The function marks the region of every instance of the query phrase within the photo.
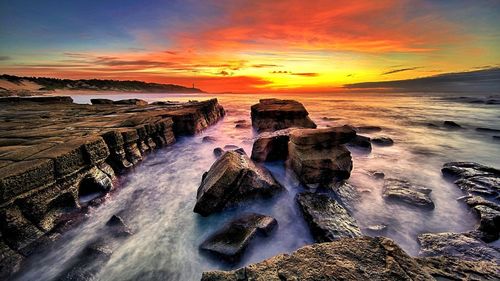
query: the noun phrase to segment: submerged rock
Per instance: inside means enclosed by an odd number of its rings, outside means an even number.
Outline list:
[[[500,132],[500,129],[484,128],[481,127],[474,129],[479,132],[497,133]]]
[[[444,233],[427,233],[419,235],[418,238],[421,248],[419,255],[424,256],[453,256],[468,260],[484,260],[500,262],[500,250],[491,246],[476,238],[472,235],[467,233],[454,233],[446,232]]]
[[[352,128],[347,125],[342,127],[338,127],[322,129],[300,129],[292,130],[288,147],[289,155],[289,159],[291,167],[300,180],[307,185],[324,185],[349,178],[352,167],[352,159],[349,150],[343,145],[355,137],[356,134]]]
[[[371,140],[369,137],[358,135],[356,135],[348,144],[349,147],[351,147],[362,150],[367,152],[371,152],[372,149]]]
[[[371,142],[376,145],[381,146],[390,146],[394,144],[394,142],[390,137],[382,136],[380,137],[376,137],[371,139]]]
[[[288,145],[289,139],[290,129],[285,129],[270,133],[263,133],[257,138],[253,144],[251,159],[258,162],[268,162],[275,161],[286,160],[288,156]]]
[[[236,281],[263,280],[270,281],[293,280],[400,280],[426,281],[433,279],[429,273],[421,268],[419,264],[390,239],[381,237],[371,238],[367,236],[353,239],[342,239],[332,242],[305,246],[290,254],[281,254],[258,263],[249,265],[243,268],[232,271],[218,271],[204,272],[201,281]]]
[[[443,124],[446,127],[452,129],[457,129],[462,128],[462,126],[453,121],[444,121]]]
[[[356,127],[355,129],[357,133],[373,133],[382,131],[382,128],[378,126],[358,126],[360,127]]]
[[[197,193],[197,201],[193,212],[206,216],[242,202],[257,197],[269,197],[285,190],[283,186],[276,181],[267,169],[257,165],[245,155],[232,151],[228,151],[223,154],[212,166],[202,181]]]
[[[344,208],[333,199],[323,194],[311,193],[307,192],[298,194],[296,198],[303,215],[309,226],[316,241],[323,242],[333,241],[342,238],[356,237],[362,235],[356,221]]]
[[[414,206],[432,209],[435,207],[433,202],[429,195],[432,191],[431,189],[414,185],[409,182],[405,180],[393,179],[386,179],[384,183],[383,194],[384,198],[403,202]]]
[[[218,147],[213,150],[214,155],[218,158],[219,157],[225,152],[222,148]]]
[[[438,257],[423,257],[414,259],[422,266],[422,268],[438,280],[474,280],[493,281],[500,280],[500,265],[492,261],[470,261],[455,257],[440,256]]]
[[[206,136],[202,138],[202,142],[205,143],[211,143],[216,141],[217,139],[215,137],[211,136]]]
[[[274,131],[292,127],[316,128],[316,124],[308,117],[308,112],[302,104],[296,101],[292,100],[268,99],[261,99],[258,104],[253,105],[251,108],[251,112],[252,126],[259,132],[270,131]]]
[[[225,225],[219,230],[213,234],[201,244],[200,248],[214,253],[230,261],[236,261],[243,253],[253,238],[258,234],[269,235],[273,229],[277,226],[277,221],[272,217],[254,213],[250,213],[231,221]]]
[[[116,237],[126,237],[132,235],[132,231],[130,230],[129,226],[125,224],[125,223],[121,217],[117,215],[113,215],[108,221],[105,225],[110,229],[111,235],[112,235]]]

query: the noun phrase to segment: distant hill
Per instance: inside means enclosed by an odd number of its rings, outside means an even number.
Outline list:
[[[68,90],[82,90],[105,91],[147,92],[188,93],[203,93],[203,91],[197,88],[191,88],[173,84],[169,84],[149,83],[141,81],[126,81],[112,80],[90,79],[81,79],[77,80],[37,77],[21,77],[4,74],[0,76],[0,91],[24,91],[28,92],[39,91]]]
[[[397,91],[422,92],[479,92],[496,93],[500,92],[500,68],[495,67],[472,71],[440,74],[433,76],[404,80],[399,80],[372,82],[366,82],[344,85],[345,88],[354,89],[381,89]]]

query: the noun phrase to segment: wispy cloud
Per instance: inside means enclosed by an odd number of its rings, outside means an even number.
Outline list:
[[[382,73],[382,75],[386,75],[402,72],[414,70],[422,68],[423,67],[410,67],[406,68],[402,68],[390,70]]]

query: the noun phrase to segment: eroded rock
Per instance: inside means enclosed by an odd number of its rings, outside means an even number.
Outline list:
[[[258,263],[249,265],[243,268],[228,272],[220,271],[203,272],[201,281],[236,281],[259,280],[273,281],[292,280],[405,280],[422,281],[433,280],[432,276],[390,239],[381,237],[372,238],[368,237],[363,237],[352,239],[342,239],[332,242],[305,246],[290,254],[281,254]]]
[[[258,104],[253,105],[251,108],[251,112],[252,126],[259,132],[270,131],[274,131],[292,127],[316,128],[316,124],[308,117],[308,112],[302,104],[296,101],[292,100],[268,99],[261,99]]]
[[[431,189],[415,185],[405,180],[393,179],[385,179],[384,183],[383,194],[384,198],[392,200],[397,201],[403,202],[417,207],[421,207],[429,209],[434,209],[434,203],[430,197]]]
[[[310,228],[315,240],[319,242],[324,242],[333,241],[342,238],[350,238],[360,236],[361,233],[356,221],[344,208],[333,199],[324,194],[320,194],[307,192],[298,194],[296,198],[303,215]]]
[[[197,193],[197,201],[193,212],[206,216],[242,202],[257,197],[269,197],[285,190],[283,186],[276,181],[267,169],[257,165],[245,155],[239,153],[234,151],[227,151],[213,164],[207,174],[203,179]]]
[[[277,225],[277,221],[272,217],[254,213],[249,213],[229,222],[204,241],[200,246],[201,249],[212,252],[230,261],[235,261],[241,256],[251,241],[256,235],[261,234],[267,236]]]
[[[356,134],[352,128],[347,125],[342,127],[338,127],[322,129],[299,129],[293,130],[290,134],[290,140],[288,148],[290,165],[295,173],[302,182],[307,185],[323,185],[349,178],[352,167],[352,159],[349,150],[343,145],[355,137]]]
[[[253,144],[251,159],[258,162],[270,162],[275,161],[286,160],[288,156],[288,145],[289,139],[290,129],[285,129],[269,133],[263,133],[257,138]]]
[[[500,280],[500,268],[499,264],[491,261],[470,261],[455,257],[438,256],[440,257],[424,257],[415,259],[422,267],[426,271],[437,280],[474,280],[491,281]]]

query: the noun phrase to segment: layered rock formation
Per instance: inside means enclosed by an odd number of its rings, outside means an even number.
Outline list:
[[[430,196],[431,189],[415,185],[405,180],[395,179],[385,179],[384,183],[383,194],[384,198],[389,200],[402,202],[408,204],[419,207],[430,209],[434,209],[435,205]]]
[[[269,197],[285,190],[283,186],[276,181],[268,170],[256,164],[243,153],[236,151],[227,151],[213,164],[208,172],[204,175],[200,186],[197,193],[197,201],[193,211],[206,217],[215,212],[219,212],[226,208],[247,200],[258,197]]]
[[[231,221],[222,228],[212,235],[200,245],[201,249],[214,253],[221,257],[230,261],[237,260],[242,255],[244,251],[250,243],[257,235],[261,234],[265,236],[269,235],[277,225],[277,222],[274,218],[259,214],[251,213],[242,216]]]
[[[71,215],[85,210],[86,206],[97,204],[104,195],[112,189],[115,173],[120,173],[138,163],[146,152],[174,143],[176,136],[196,133],[219,120],[225,112],[215,99],[209,101],[146,106],[126,105],[117,106],[108,104],[96,105],[73,104],[70,97],[0,99],[1,106],[0,111],[0,223],[2,256],[0,261],[3,277],[19,269],[19,263],[40,244],[44,244],[56,238],[58,233],[62,231]]]
[[[258,104],[253,105],[251,108],[251,112],[252,126],[259,132],[270,131],[274,131],[292,127],[316,128],[316,124],[309,118],[308,113],[304,106],[299,102],[292,100],[268,99],[261,99]]]
[[[324,194],[320,194],[307,192],[298,194],[296,198],[303,215],[307,222],[316,241],[321,242],[327,242],[336,240],[342,238],[349,238],[361,236],[361,232],[355,219],[339,204],[333,199]]]
[[[254,141],[253,145],[251,159],[257,162],[268,162],[286,160],[288,156],[288,148],[289,136],[291,129],[284,129],[279,131],[271,132],[265,132],[259,135],[259,137]]]
[[[321,129],[297,129],[292,131],[290,135],[290,140],[288,148],[290,164],[293,170],[302,182],[307,185],[324,185],[329,184],[335,181],[340,181],[349,178],[352,167],[352,161],[350,152],[344,145],[356,136],[356,132],[349,126]]]

